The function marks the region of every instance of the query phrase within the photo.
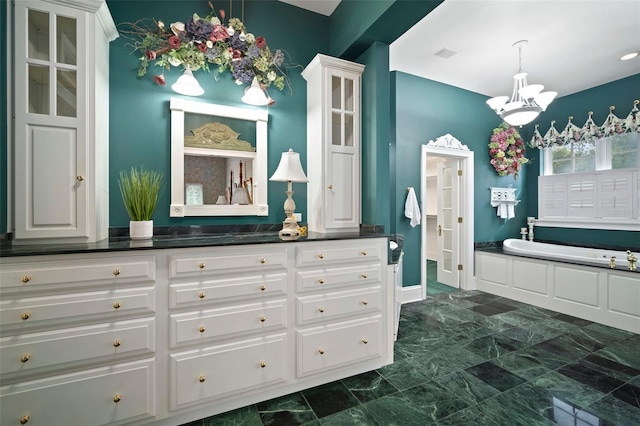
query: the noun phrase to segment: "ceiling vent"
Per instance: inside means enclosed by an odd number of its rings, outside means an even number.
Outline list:
[[[457,52],[450,50],[446,48],[444,48],[439,51],[440,52],[435,53],[435,55],[445,59],[447,59],[457,54]]]

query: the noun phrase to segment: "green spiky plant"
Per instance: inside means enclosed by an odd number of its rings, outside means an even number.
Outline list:
[[[120,172],[119,187],[126,210],[129,216],[131,221],[146,221],[150,220],[158,202],[158,197],[163,177],[161,173],[151,170],[146,170],[142,167],[138,169],[132,167],[128,172],[124,170]]]

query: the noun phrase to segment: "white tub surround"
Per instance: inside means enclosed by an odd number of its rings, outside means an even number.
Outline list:
[[[574,260],[556,261],[546,260],[552,253],[545,253],[546,259],[538,259],[491,252],[476,251],[476,281],[477,289],[483,291],[603,324],[640,334],[640,273],[599,266],[577,265]],[[515,240],[519,243],[531,243],[527,241]]]

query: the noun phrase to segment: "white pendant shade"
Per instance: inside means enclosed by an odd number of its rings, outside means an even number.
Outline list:
[[[535,102],[545,111],[548,106],[558,94],[556,91],[548,91],[538,94],[535,98]]]
[[[293,152],[291,148],[289,151],[282,153],[280,162],[275,172],[269,180],[274,181],[309,182],[302,168],[300,160],[299,153]]]
[[[263,106],[269,104],[269,99],[261,88],[256,76],[255,78],[254,76],[251,86],[247,87],[245,90],[244,96],[240,99],[245,103],[252,105],[259,106]]]
[[[525,99],[531,99],[541,93],[544,88],[544,86],[540,84],[531,84],[533,85],[528,85],[523,87],[519,89],[519,94]]]
[[[171,86],[174,91],[181,94],[189,96],[199,96],[204,93],[204,89],[200,86],[189,67],[187,66],[182,76],[180,76],[176,82]]]

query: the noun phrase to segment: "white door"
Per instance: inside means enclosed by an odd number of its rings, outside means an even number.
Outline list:
[[[458,172],[460,168],[460,159],[448,158],[443,162],[438,164],[437,190],[438,194],[438,224],[437,229],[438,261],[437,278],[438,282],[456,288],[460,288],[458,267],[460,263],[459,259],[460,243],[460,178]]]

